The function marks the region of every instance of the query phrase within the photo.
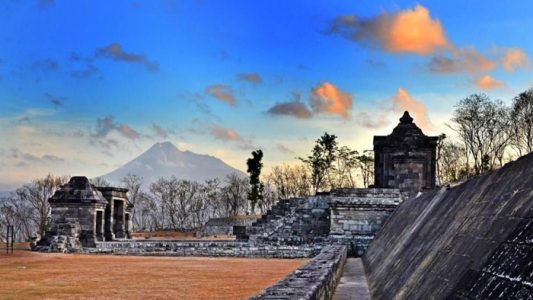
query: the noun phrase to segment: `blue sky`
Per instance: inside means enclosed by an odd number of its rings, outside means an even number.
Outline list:
[[[158,141],[171,141],[181,149],[218,156],[234,167],[244,170],[246,158],[253,149],[263,148],[267,170],[275,164],[296,162],[295,157],[305,155],[324,131],[337,134],[341,143],[360,150],[371,148],[372,135],[390,133],[404,109],[411,110],[417,124],[428,134],[450,133],[445,125],[457,101],[470,94],[483,92],[508,102],[515,95],[531,86],[532,81],[529,57],[533,47],[527,28],[533,28],[533,20],[527,15],[533,5],[530,1],[498,2],[474,1],[251,1],[108,1],[9,0],[0,2],[0,133],[3,138],[0,144],[0,191],[48,173],[95,176],[106,173],[130,160]]]

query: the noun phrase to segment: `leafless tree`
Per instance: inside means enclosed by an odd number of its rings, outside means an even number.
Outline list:
[[[33,211],[30,218],[36,225],[39,234],[44,237],[48,225],[50,212],[50,207],[48,200],[55,192],[55,191],[69,179],[65,176],[56,176],[49,174],[45,177],[40,179],[36,179],[30,183],[24,185],[16,191],[17,198],[21,201],[27,202]]]
[[[456,182],[460,180],[466,179],[468,177],[466,164],[465,149],[460,145],[456,143],[451,140],[445,140],[442,144],[440,151],[440,157],[438,161],[439,167],[439,177],[442,183],[451,183]]]
[[[112,184],[103,177],[97,177],[95,178],[91,178],[89,181],[90,183],[96,187],[110,187],[111,185]]]
[[[132,174],[128,174],[122,178],[121,183],[124,188],[128,189],[128,201],[133,205],[132,216],[133,223],[134,229],[140,227],[141,220],[138,212],[137,207],[141,205],[140,201],[143,196],[141,188],[142,184],[142,177]]]
[[[479,174],[503,164],[503,157],[510,140],[509,130],[510,126],[510,121],[508,108],[500,101],[494,101],[484,94],[473,94],[463,99],[457,104],[451,120],[453,124],[449,127],[456,132],[461,140],[467,153],[467,158],[472,158],[472,162],[475,174]]]
[[[269,185],[273,189],[275,189],[277,194],[280,199],[287,199],[297,197],[307,196],[311,194],[312,189],[310,171],[303,165],[296,165],[292,166],[286,165],[279,165],[273,167],[269,175],[266,176],[266,185]]]
[[[330,188],[343,187],[356,187],[356,172],[359,165],[359,160],[357,159],[359,154],[356,150],[353,150],[346,146],[341,146],[343,147],[338,148],[335,163],[336,179],[334,183]]]
[[[21,200],[16,193],[10,193],[10,195],[0,198],[0,240],[5,238],[5,228],[10,224],[15,230],[16,241],[28,241],[34,231],[36,233],[37,227],[33,220],[34,209],[28,202]]]
[[[247,196],[249,189],[249,184],[247,179],[239,176],[235,174],[231,174],[226,177],[225,185],[222,189],[222,198],[225,204],[225,209],[228,216],[235,216],[246,209],[247,205]]]
[[[512,147],[517,151],[519,156],[521,156],[533,152],[533,89],[528,89],[514,98],[512,106],[511,115],[512,126],[511,143]]]

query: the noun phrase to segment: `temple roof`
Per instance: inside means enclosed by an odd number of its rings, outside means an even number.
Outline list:
[[[87,177],[83,176],[74,176],[64,185],[58,190],[54,194],[49,200],[50,203],[96,203],[107,204],[108,202],[97,188],[90,183]]]
[[[413,121],[414,120],[410,115],[408,111],[405,111],[401,118],[399,120],[399,124],[395,127],[390,135],[384,136],[374,136],[374,145],[389,145],[393,146],[407,143],[413,145],[423,146],[425,145],[430,146],[434,146],[438,139],[438,137],[434,136],[426,136],[422,131]]]

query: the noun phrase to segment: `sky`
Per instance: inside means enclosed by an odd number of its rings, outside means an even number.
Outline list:
[[[310,152],[315,140],[325,132],[337,135],[339,143],[361,151],[372,148],[372,136],[390,134],[404,110],[409,110],[416,124],[428,135],[453,134],[447,126],[455,104],[472,93],[484,93],[509,104],[515,95],[531,87],[532,82],[530,56],[533,50],[533,42],[528,31],[533,25],[529,13],[533,8],[532,1],[380,1],[368,0],[290,1],[159,0],[145,1],[6,0],[0,2],[0,189],[6,190],[47,174],[99,176],[114,170],[143,152],[156,142],[170,141],[180,149],[216,156],[237,169],[246,171],[246,160],[254,149],[263,149],[265,170],[282,163],[292,164]]]

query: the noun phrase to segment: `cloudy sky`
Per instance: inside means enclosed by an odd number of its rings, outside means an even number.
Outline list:
[[[284,1],[173,1],[169,0],[129,1],[4,0],[0,5],[0,190],[7,189],[47,173],[96,176],[112,171],[159,141],[171,141],[181,149],[217,156],[238,169],[245,170],[245,161],[252,149],[263,148],[266,168],[282,163],[295,163],[295,157],[308,153],[315,139],[326,131],[338,135],[340,143],[360,150],[372,149],[372,135],[390,133],[404,109],[409,111],[427,135],[450,131],[445,125],[457,101],[470,94],[483,92],[507,102],[532,84],[530,56],[533,45],[529,29],[533,27],[532,1],[440,1],[376,1],[372,0]]]

